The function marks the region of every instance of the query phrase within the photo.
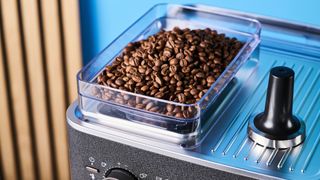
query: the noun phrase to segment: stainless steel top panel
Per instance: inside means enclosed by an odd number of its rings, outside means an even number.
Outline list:
[[[320,29],[311,26],[295,24],[288,22],[222,9],[207,7],[210,11],[223,11],[227,13],[240,15],[257,19],[262,23],[261,42],[259,50],[254,53],[259,53],[259,60],[251,59],[242,68],[258,63],[250,74],[241,74],[241,69],[235,78],[241,79],[242,76],[249,76],[246,81],[236,81],[231,98],[227,98],[223,103],[223,110],[216,114],[212,114],[216,122],[211,128],[210,132],[196,149],[186,149],[140,134],[133,134],[124,129],[107,127],[89,119],[85,121],[76,109],[77,103],[73,104],[67,112],[68,122],[71,126],[83,132],[115,141],[132,146],[201,165],[257,178],[292,179],[320,179],[320,167],[319,163],[320,145],[320,33]],[[258,113],[264,110],[265,97],[267,88],[269,70],[276,66],[286,66],[292,68],[295,72],[294,101],[294,114],[304,121],[306,125],[306,141],[298,147],[281,150],[277,149],[269,149],[256,144],[247,138],[247,122]]]

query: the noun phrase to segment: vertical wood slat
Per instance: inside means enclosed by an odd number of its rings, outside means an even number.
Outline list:
[[[1,46],[1,54],[5,49],[6,58],[0,59],[0,94],[1,124],[0,155],[1,171],[5,180],[18,179],[53,179],[69,179],[69,169],[65,118],[66,102],[75,100],[76,94],[76,85],[75,76],[81,65],[81,55],[78,8],[78,0],[54,0],[50,1],[34,0],[27,1],[21,0],[0,0],[0,11],[2,18],[0,29],[3,33],[5,48]]]
[[[69,87],[69,103],[75,100],[77,96],[77,90],[76,75],[82,65],[81,48],[80,36],[79,9],[79,4],[78,0],[60,0],[62,4],[61,5],[62,7],[63,29],[65,40],[65,48],[66,58],[65,56],[67,71],[67,75]]]
[[[19,20],[19,15],[17,1],[15,0],[6,0],[1,2],[1,8],[3,15],[3,25],[4,35],[6,46],[6,51],[7,57],[6,61],[8,65],[9,77],[9,85],[10,85],[13,103],[13,108],[14,118],[13,118],[17,134],[17,142],[19,151],[20,167],[22,174],[22,179],[31,180],[36,179],[35,168],[34,170],[35,165],[34,161],[33,152],[32,141],[30,129],[30,123],[27,98],[27,90],[25,85],[26,79],[24,71],[23,54],[21,43],[21,38]]]
[[[45,41],[46,64],[47,66],[49,87],[51,111],[53,128],[54,135],[55,153],[57,168],[57,177],[62,180],[69,179],[69,173],[68,152],[65,114],[66,106],[66,94],[64,85],[64,81],[63,60],[61,48],[61,33],[60,31],[58,2],[50,0],[51,1],[41,1],[41,11],[43,22],[43,26]]]
[[[37,152],[37,158],[39,166],[40,179],[45,179],[50,180],[53,176],[52,165],[51,152],[48,122],[48,115],[47,111],[45,83],[44,71],[42,61],[42,56],[39,17],[38,7],[37,0],[30,0],[26,1],[22,0],[21,3],[22,18],[23,24],[25,45],[26,51],[26,57],[30,87],[33,117],[33,124],[35,132],[35,136]]]
[[[4,57],[3,53],[2,40],[0,42],[0,107],[1,111],[0,115],[1,119],[0,126],[1,128],[0,132],[1,138],[1,162],[2,166],[3,174],[2,173],[3,178],[13,180],[17,179],[16,174],[16,166],[15,161],[16,163],[16,158],[14,152],[14,147],[13,142],[14,144],[11,122],[10,115],[9,111],[8,94],[6,91],[6,85],[5,72],[4,61],[3,57]],[[1,29],[0,29],[1,32],[3,30]]]

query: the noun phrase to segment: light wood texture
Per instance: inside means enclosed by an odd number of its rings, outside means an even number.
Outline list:
[[[26,58],[28,71],[30,92],[31,96],[33,117],[33,124],[35,132],[36,143],[37,153],[37,158],[39,166],[40,179],[44,179],[51,180],[53,176],[52,167],[50,140],[48,122],[48,116],[46,100],[45,80],[44,73],[42,58],[41,41],[40,31],[39,16],[37,0],[30,0],[26,1],[22,0],[21,3],[21,11],[22,15],[23,25],[26,53]]]
[[[35,168],[33,153],[32,141],[31,137],[30,126],[31,126],[28,112],[27,93],[25,84],[26,80],[23,62],[23,56],[21,47],[21,38],[18,11],[17,0],[6,0],[1,2],[1,8],[3,16],[3,28],[5,36],[6,49],[7,57],[6,61],[8,65],[9,75],[9,84],[10,84],[13,103],[13,109],[14,115],[15,127],[17,134],[17,141],[19,152],[20,162],[20,167],[22,174],[22,178],[26,180],[32,180],[36,178],[35,171],[34,166]]]
[[[65,47],[66,59],[67,75],[69,86],[69,102],[73,102],[77,97],[77,93],[76,74],[80,69],[82,65],[81,48],[80,34],[79,11],[79,7],[78,0],[61,0],[62,5],[62,9],[63,27],[65,42]]]
[[[0,9],[1,17],[0,32],[4,32],[0,37],[4,37],[0,44],[0,119],[0,152],[1,156],[0,161],[2,177],[6,180],[18,179],[29,180],[39,179],[48,180],[65,180],[70,179],[69,168],[67,134],[65,113],[68,104],[75,100],[77,95],[76,74],[82,66],[78,0],[50,0],[46,1],[38,0],[0,0]]]
[[[66,95],[64,83],[65,73],[63,70],[63,61],[61,45],[61,34],[59,20],[59,9],[57,1],[49,0],[51,1],[42,1],[41,7],[43,22],[44,28],[43,26],[45,41],[46,63],[47,66],[49,86],[50,98],[52,121],[54,134],[54,140],[56,156],[57,168],[57,177],[62,180],[69,179],[69,172],[68,153],[67,144],[66,121],[65,113],[66,109]]]
[[[15,157],[14,150],[12,129],[10,121],[9,107],[8,98],[8,94],[6,90],[5,69],[4,64],[3,53],[3,49],[2,44],[0,38],[0,110],[1,108],[0,119],[1,119],[0,123],[1,131],[0,129],[1,143],[1,157],[3,172],[3,178],[13,180],[17,179],[16,176],[16,166],[15,161],[16,163]]]

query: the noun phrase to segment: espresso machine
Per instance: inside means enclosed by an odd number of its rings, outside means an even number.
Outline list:
[[[67,111],[67,117],[71,174],[72,179],[141,180],[179,180],[246,179],[320,179],[320,166],[318,162],[320,151],[320,67],[320,28],[293,23],[282,20],[213,7],[198,5],[189,6],[168,4],[160,4],[153,7],[117,38],[77,74],[78,92],[78,100],[70,105]],[[118,104],[110,100],[102,99],[94,95],[97,90],[111,92],[114,96],[126,94],[126,92],[95,84],[94,80],[104,67],[111,62],[127,43],[145,38],[163,29],[170,29],[175,26],[193,28],[210,27],[242,41],[245,45],[208,92],[206,100],[193,104],[197,112],[197,117],[185,121],[147,112]],[[161,101],[152,97],[151,100],[161,105],[174,102]],[[150,98],[150,97],[129,93],[132,98]]]

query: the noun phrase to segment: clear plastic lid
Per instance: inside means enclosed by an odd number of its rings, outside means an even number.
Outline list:
[[[214,111],[217,106],[216,100],[223,91],[232,80],[235,74],[241,66],[249,57],[260,41],[259,37],[260,33],[260,23],[254,20],[225,14],[210,12],[200,9],[188,6],[164,4],[160,4],[153,7],[118,37],[96,57],[77,74],[79,100],[79,106],[83,115],[94,118],[103,123],[112,123],[119,128],[122,126],[130,126],[130,123],[136,123],[149,126],[148,130],[182,139],[176,143],[188,144],[190,140],[192,145],[206,131],[200,131],[204,125],[208,126],[213,120],[209,119],[210,114]],[[162,29],[171,30],[177,26],[180,28],[199,29],[210,28],[218,31],[218,33],[223,33],[229,38],[235,37],[244,44],[242,48],[220,76],[201,99],[193,104],[184,104],[143,95],[117,89],[110,87],[97,84],[96,79],[106,66],[112,63],[122,50],[128,43],[144,39],[151,35],[155,34]],[[186,118],[180,118],[164,114],[158,109],[172,108],[178,112],[184,113]],[[143,104],[141,107],[136,107],[136,103]],[[114,117],[118,121],[113,121]]]

